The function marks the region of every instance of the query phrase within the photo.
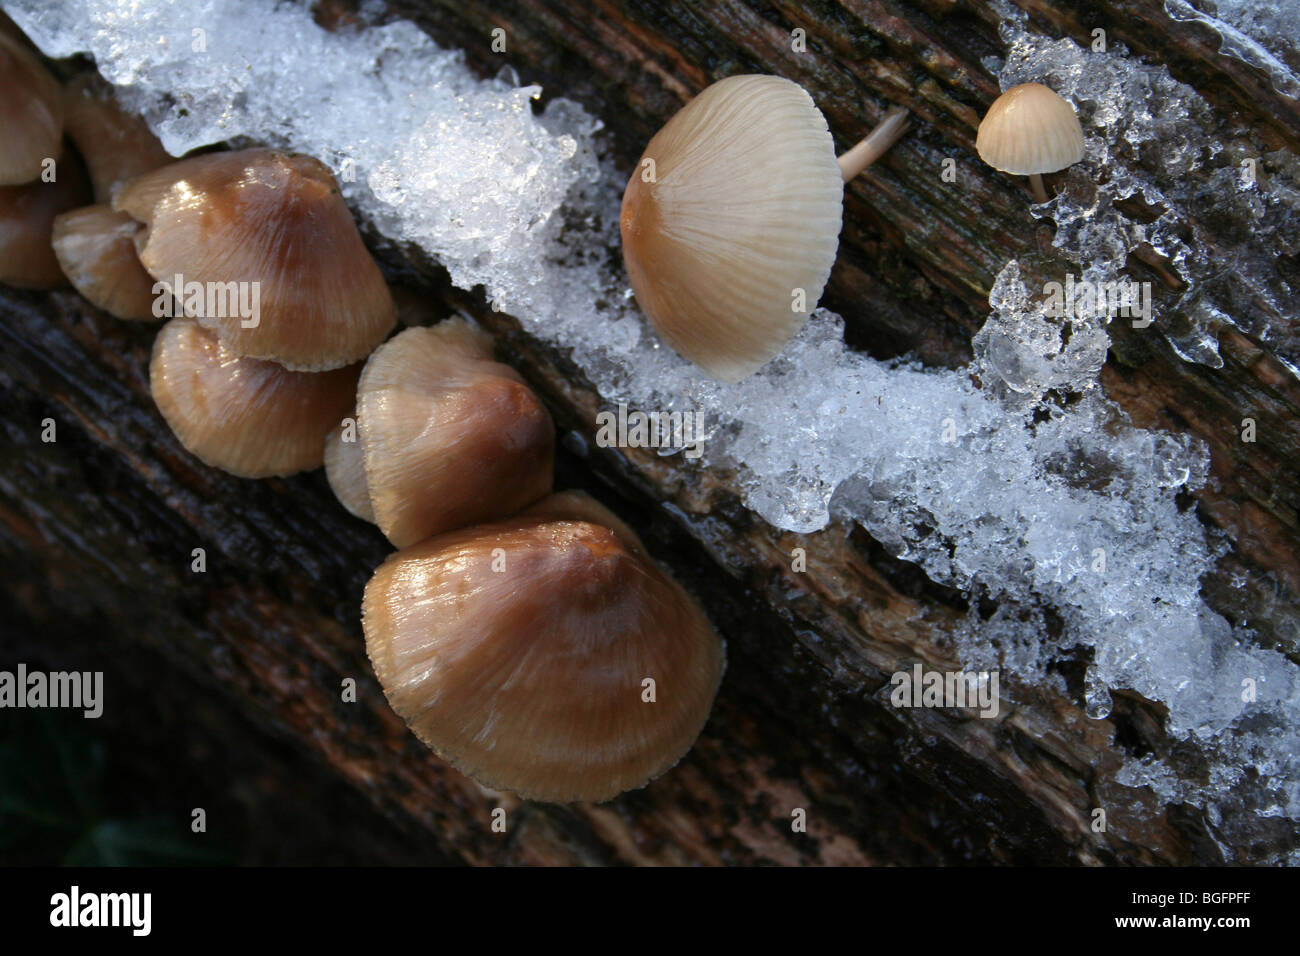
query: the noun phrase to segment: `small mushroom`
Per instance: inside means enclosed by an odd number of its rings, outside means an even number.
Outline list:
[[[77,291],[92,303],[119,318],[129,320],[154,321],[162,317],[154,314],[154,281],[138,260],[134,238],[142,226],[126,214],[115,212],[107,205],[92,205],[60,214],[53,220],[52,247],[62,271]]]
[[[358,390],[357,409],[370,499],[378,526],[396,547],[405,547],[439,532],[507,516],[550,492],[553,478],[554,428],[547,410],[514,369],[493,360],[491,338],[458,318],[433,326],[407,329],[379,348],[366,363]]]
[[[14,38],[0,30],[0,187],[32,182],[42,174],[44,161],[60,155],[63,124],[63,109],[59,84],[34,55]]]
[[[1028,175],[1036,202],[1041,203],[1048,201],[1041,174],[1056,172],[1082,160],[1085,150],[1082,129],[1074,108],[1052,89],[1037,83],[1026,83],[1009,88],[991,106],[978,129],[976,148],[981,159],[995,169],[1015,175]]]
[[[539,504],[512,519],[447,533],[392,555],[375,573],[364,591],[363,624],[368,654],[391,706],[430,749],[484,786],[551,802],[602,801],[643,785],[672,767],[687,752],[706,721],[723,672],[724,645],[695,601],[646,555],[635,535],[595,501],[571,493]]]
[[[273,362],[241,357],[231,351],[189,317],[170,320],[156,337],[150,368],[150,385],[155,402],[180,442],[204,463],[240,477],[255,478],[287,475],[321,466],[326,436],[353,405],[359,365],[318,373],[290,371]]]
[[[772,359],[804,323],[818,303],[836,257],[845,183],[881,155],[906,129],[906,111],[895,110],[861,143],[838,160],[825,119],[806,91],[793,81],[774,76],[744,75],[715,82],[687,104],[652,138],[625,189],[620,220],[624,260],[637,301],[655,328],[672,348],[721,382],[738,382]]]
[[[145,173],[169,164],[173,160],[142,119],[122,110],[108,85],[92,73],[76,76],[65,86],[63,96],[66,131],[85,160],[94,187],[96,203],[109,203],[125,184]]]
[[[369,489],[365,475],[364,454],[354,413],[350,429],[342,422],[327,435],[324,456],[324,464],[328,482],[337,499],[351,514],[367,522],[375,523],[375,514],[370,500]]]
[[[53,181],[37,180],[28,184],[0,187],[0,282],[21,288],[48,289],[64,285],[66,281],[51,243],[54,218],[64,211],[86,205],[91,199],[90,186],[80,160],[69,150],[52,167]]]
[[[257,148],[235,152],[206,154],[177,162],[146,174],[126,186],[113,200],[113,209],[126,212],[149,227],[137,237],[137,247],[146,270],[161,282],[170,283],[180,275],[186,284],[226,286],[233,283],[254,283],[260,304],[256,318],[232,314],[201,317],[227,347],[237,354],[275,361],[290,369],[317,371],[341,367],[365,358],[395,325],[394,304],[381,272],[366,248],[330,171],[321,162],[300,154]]]

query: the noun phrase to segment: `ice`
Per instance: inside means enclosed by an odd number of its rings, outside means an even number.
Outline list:
[[[412,25],[399,21],[328,33],[301,6],[262,0],[2,0],[8,13],[53,57],[87,52],[175,153],[231,139],[294,147],[332,164],[355,211],[389,240],[423,248],[464,289],[483,285],[490,302],[519,318],[528,334],[569,353],[608,406],[701,412],[708,433],[700,466],[732,473],[748,507],[777,527],[805,533],[857,521],[892,553],[919,566],[934,580],[994,601],[992,612],[973,599],[968,621],[946,638],[970,666],[1001,666],[1023,685],[1064,686],[1051,665],[1065,655],[1087,661],[1081,705],[1097,720],[1112,712],[1116,690],[1129,689],[1169,707],[1168,728],[1196,757],[1177,761],[1129,760],[1115,783],[1151,788],[1163,798],[1207,806],[1221,834],[1240,834],[1261,817],[1300,819],[1300,687],[1295,666],[1207,607],[1199,583],[1219,557],[1186,498],[1207,480],[1207,453],[1187,437],[1136,429],[1097,385],[1116,315],[1104,308],[1056,319],[1013,259],[998,275],[969,369],[926,369],[905,360],[883,362],[845,348],[841,317],[820,309],[777,359],[739,386],[712,383],[662,345],[636,308],[617,252],[621,176],[600,151],[600,120],[562,97],[535,111],[536,87],[518,87],[510,69],[484,82]],[[1087,159],[1064,176],[1063,193],[1034,212],[1055,221],[1058,246],[1090,283],[1120,279],[1131,251],[1148,243],[1184,285],[1175,308],[1161,310],[1147,334],[1166,336],[1187,360],[1218,364],[1217,331],[1228,324],[1268,338],[1300,312],[1297,292],[1280,279],[1273,257],[1300,244],[1294,155],[1255,152],[1247,130],[1209,136],[1214,116],[1193,90],[1115,45],[1102,54],[1035,35],[1015,8],[1001,6],[1006,57],[990,64],[1004,87],[1031,79],[1048,83],[1077,105],[1087,137]],[[1223,245],[1207,251],[1194,223],[1209,217],[1229,224]],[[1293,331],[1275,344],[1284,357],[1299,358]],[[1133,198],[1153,211],[1140,221],[1120,207]],[[1241,160],[1257,161],[1258,180],[1242,182]]]
[[[1300,159],[1284,151],[1265,152],[1256,148],[1239,120],[1226,128],[1193,89],[1173,79],[1166,68],[1131,58],[1121,43],[1099,53],[1066,39],[1054,41],[1026,30],[1024,13],[1000,1],[994,5],[1005,17],[1000,31],[1008,49],[999,77],[1003,88],[1029,81],[1047,84],[1075,105],[1085,132],[1086,159],[1064,174],[1061,193],[1034,213],[1056,222],[1055,246],[1086,267],[1096,282],[1120,277],[1129,254],[1145,245],[1168,262],[1169,273],[1183,284],[1176,303],[1157,323],[1154,331],[1165,336],[1183,359],[1217,367],[1223,365],[1217,347],[1218,330],[1231,324],[1269,343],[1293,366],[1300,358],[1300,288],[1280,274],[1278,258],[1300,252]],[[1296,18],[1264,4],[1238,5],[1238,11],[1254,10],[1264,22]],[[1144,222],[1125,204],[1139,202],[1152,210]],[[1200,223],[1214,222],[1216,238],[1211,242]],[[1294,51],[1294,32],[1282,39]]]
[[[1165,10],[1173,19],[1203,23],[1219,34],[1221,41],[1220,52],[1267,71],[1270,75],[1277,90],[1295,98],[1300,98],[1300,52],[1295,43],[1300,34],[1300,5],[1291,0],[1280,0],[1274,3],[1260,3],[1255,0],[1193,0],[1165,0]]]

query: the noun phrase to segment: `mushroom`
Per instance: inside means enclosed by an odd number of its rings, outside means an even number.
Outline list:
[[[256,148],[236,152],[207,154],[177,162],[139,177],[119,192],[112,205],[148,226],[135,240],[144,267],[157,280],[171,284],[176,277],[211,288],[251,282],[261,304],[256,317],[233,314],[199,316],[227,347],[239,355],[272,360],[294,370],[327,370],[347,365],[366,357],[395,325],[393,302],[383,277],[360,236],[329,169],[306,155]]]
[[[120,108],[110,88],[94,74],[87,73],[75,77],[63,88],[64,124],[67,132],[86,162],[98,203],[109,203],[117,192],[130,180],[172,162],[172,158],[140,117],[127,113]]]
[[[66,280],[51,244],[53,223],[58,213],[87,204],[91,197],[89,182],[79,159],[70,151],[59,158],[53,169],[55,178],[49,182],[40,180],[22,185],[0,187],[0,282],[21,288],[46,289],[62,286]]]
[[[52,233],[53,250],[64,275],[87,300],[118,318],[130,320],[154,321],[162,317],[154,315],[154,281],[138,260],[134,239],[141,225],[123,213],[114,212],[108,205],[92,205],[60,214],[54,219]]]
[[[741,380],[774,357],[803,324],[819,300],[835,260],[841,223],[844,184],[881,155],[906,129],[906,111],[894,110],[864,141],[837,160],[825,118],[804,89],[792,81],[774,76],[742,75],[715,82],[687,104],[652,138],[625,189],[620,220],[625,265],[639,305],[667,344],[716,379],[729,383]]]
[[[357,408],[369,494],[377,525],[395,546],[401,548],[443,531],[509,515],[550,492],[553,478],[554,428],[547,410],[515,370],[492,359],[491,337],[456,318],[432,327],[408,328],[380,347],[366,363],[358,389]]]
[[[334,427],[326,438],[324,464],[328,482],[337,499],[351,514],[367,522],[375,523],[375,514],[371,503],[364,465],[364,455],[354,412],[350,438],[345,432],[344,422]]]
[[[326,434],[353,405],[359,365],[318,373],[290,371],[272,362],[242,357],[229,350],[190,317],[170,320],[156,337],[150,368],[151,391],[161,413],[186,449],[207,464],[237,476],[251,478],[288,475],[322,465]]]
[[[13,37],[0,30],[0,187],[31,182],[42,174],[44,161],[60,155],[63,124],[63,107],[58,83],[35,56]]]
[[[1041,174],[1056,172],[1082,160],[1085,149],[1081,126],[1073,107],[1053,90],[1039,83],[1026,83],[1009,88],[991,106],[977,130],[976,149],[982,160],[996,169],[1015,175],[1028,175],[1036,202],[1041,203],[1048,201]]]
[[[444,534],[393,555],[379,567],[365,589],[363,620],[367,651],[390,705],[428,747],[483,786],[550,802],[602,801],[643,785],[672,767],[687,752],[706,721],[723,672],[724,645],[695,601],[648,557],[630,530],[590,498],[572,493],[548,499],[512,519]]]

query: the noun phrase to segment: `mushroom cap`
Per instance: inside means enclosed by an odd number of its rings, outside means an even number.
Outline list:
[[[59,84],[38,59],[14,38],[0,30],[0,185],[12,185],[31,182],[41,176],[43,160],[60,155],[63,124],[63,108]]]
[[[419,738],[449,763],[487,787],[551,802],[602,801],[643,785],[670,768],[685,754],[705,724],[723,671],[723,644],[694,600],[622,533],[590,520],[548,516],[541,512],[447,533],[395,554],[380,566],[366,587],[363,614],[367,651],[390,704]],[[645,678],[655,680],[655,702],[642,701]],[[582,510],[591,517],[604,510],[593,503]]]
[[[371,523],[375,523],[375,515],[370,499],[364,468],[364,452],[357,424],[354,440],[344,441],[344,426],[341,422],[327,435],[324,456],[324,464],[329,485],[342,505],[354,516]]]
[[[93,185],[97,203],[109,203],[119,190],[130,181],[145,173],[171,163],[173,159],[141,117],[124,112],[116,101],[111,88],[94,74],[86,73],[73,78],[63,89],[64,127],[85,160]]]
[[[260,148],[192,157],[143,175],[126,186],[113,200],[113,208],[126,212],[149,227],[136,240],[143,265],[158,280],[170,283],[180,274],[187,283],[259,282],[260,322],[246,329],[238,315],[202,317],[202,324],[213,329],[224,345],[240,355],[272,360],[294,370],[326,370],[350,364],[367,356],[395,325],[393,301],[383,277],[360,236],[330,171],[320,161],[298,154]]]
[[[550,492],[553,479],[554,427],[546,408],[514,369],[492,359],[491,338],[454,318],[433,327],[408,328],[380,347],[366,363],[358,390],[357,406],[368,486],[377,525],[397,548],[405,547],[436,533],[509,515]]]
[[[140,264],[133,239],[141,225],[124,213],[114,212],[107,204],[84,207],[60,214],[53,220],[52,247],[62,271],[79,293],[92,303],[120,319],[150,321],[159,320],[153,313],[155,281]]]
[[[66,281],[51,243],[55,217],[65,211],[86,205],[91,199],[90,186],[81,161],[69,150],[56,161],[54,182],[40,180],[21,185],[0,187],[0,282],[21,288],[46,289],[62,286]]]
[[[1085,149],[1082,129],[1074,108],[1053,90],[1038,83],[1027,83],[1012,87],[995,100],[978,128],[976,148],[981,159],[994,168],[1015,175],[1028,175],[1056,172],[1082,160]]]
[[[209,465],[240,477],[255,478],[291,474],[322,465],[326,435],[352,407],[360,366],[315,373],[290,371],[275,363],[235,355],[189,317],[170,320],[156,337],[150,368],[152,396],[170,427],[188,450]]]
[[[673,349],[722,382],[737,382],[770,360],[801,327],[820,298],[836,257],[842,214],[843,180],[825,119],[806,91],[789,79],[748,74],[722,80],[706,88],[673,117],[649,143],[625,190],[620,221],[624,259],[637,300],[655,328]],[[805,311],[794,311],[796,288],[804,291]],[[645,160],[654,160],[654,182],[644,181]]]

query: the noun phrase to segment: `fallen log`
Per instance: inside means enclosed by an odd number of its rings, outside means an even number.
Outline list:
[[[1252,843],[1224,847],[1203,813],[1114,783],[1124,758],[1170,751],[1160,704],[1120,693],[1107,720],[1084,716],[1081,666],[1064,674],[1070,692],[1022,685],[997,720],[976,720],[954,711],[890,707],[889,676],[918,662],[943,670],[958,666],[937,636],[967,610],[967,599],[893,557],[861,529],[836,525],[810,536],[775,530],[741,505],[733,475],[691,469],[649,450],[594,447],[595,416],[605,403],[562,350],[541,344],[416,255],[386,249],[384,265],[437,315],[462,311],[483,324],[550,407],[565,441],[558,484],[587,488],[627,518],[655,554],[699,597],[728,642],[729,666],[712,720],[683,764],[648,787],[601,806],[546,806],[486,793],[427,753],[388,709],[365,659],[357,613],[366,577],[388,551],[380,535],[339,508],[320,474],[262,482],[241,481],[200,466],[169,434],[147,395],[148,329],[112,321],[70,293],[0,293],[0,388],[7,413],[0,481],[0,554],[8,589],[32,627],[55,630],[71,594],[99,615],[98,644],[147,647],[160,685],[174,667],[227,702],[232,714],[306,754],[366,796],[377,814],[431,848],[471,863],[1211,863],[1271,860],[1294,839],[1284,821],[1263,821]],[[489,5],[398,0],[390,5],[489,76],[504,65],[488,39],[501,26],[520,78],[580,102],[607,122],[614,157],[629,171],[649,137],[687,99],[717,77],[744,71],[782,73],[809,88],[844,149],[896,103],[919,118],[915,132],[847,191],[841,251],[824,303],[845,316],[849,342],[881,358],[912,351],[929,365],[964,365],[996,272],[1011,255],[1034,263],[1039,276],[1067,267],[1028,215],[1028,188],[972,161],[975,127],[999,88],[980,60],[1001,53],[994,10],[973,2],[716,5],[598,4],[592,9],[524,0]],[[1165,341],[1117,326],[1102,385],[1138,425],[1191,433],[1209,445],[1217,482],[1196,494],[1203,521],[1224,531],[1234,548],[1204,586],[1213,606],[1228,617],[1246,617],[1294,658],[1300,572],[1296,565],[1300,388],[1275,351],[1291,329],[1268,341],[1232,330],[1220,340],[1223,368],[1186,364]],[[1261,149],[1300,149],[1300,111],[1257,70],[1219,54],[1205,28],[1171,21],[1154,1],[1023,6],[1035,30],[1084,42],[1099,21],[1139,55],[1163,62],[1216,108],[1253,124]],[[959,200],[937,185],[939,160],[961,155],[968,174]],[[318,4],[318,21],[341,27],[357,15],[346,3]],[[1259,420],[1259,441],[1248,447],[1236,439],[1243,414]],[[794,55],[787,40],[795,26],[806,30],[813,56]],[[503,806],[511,822],[505,834],[491,830],[491,810]],[[791,572],[792,549],[806,550],[807,571]],[[191,571],[193,548],[206,549],[207,571]],[[44,419],[56,421],[58,441],[41,441]],[[1108,808],[1108,829],[1093,828],[1095,808]],[[355,704],[341,696],[347,678],[358,684]],[[797,810],[807,811],[807,833],[791,828]]]

